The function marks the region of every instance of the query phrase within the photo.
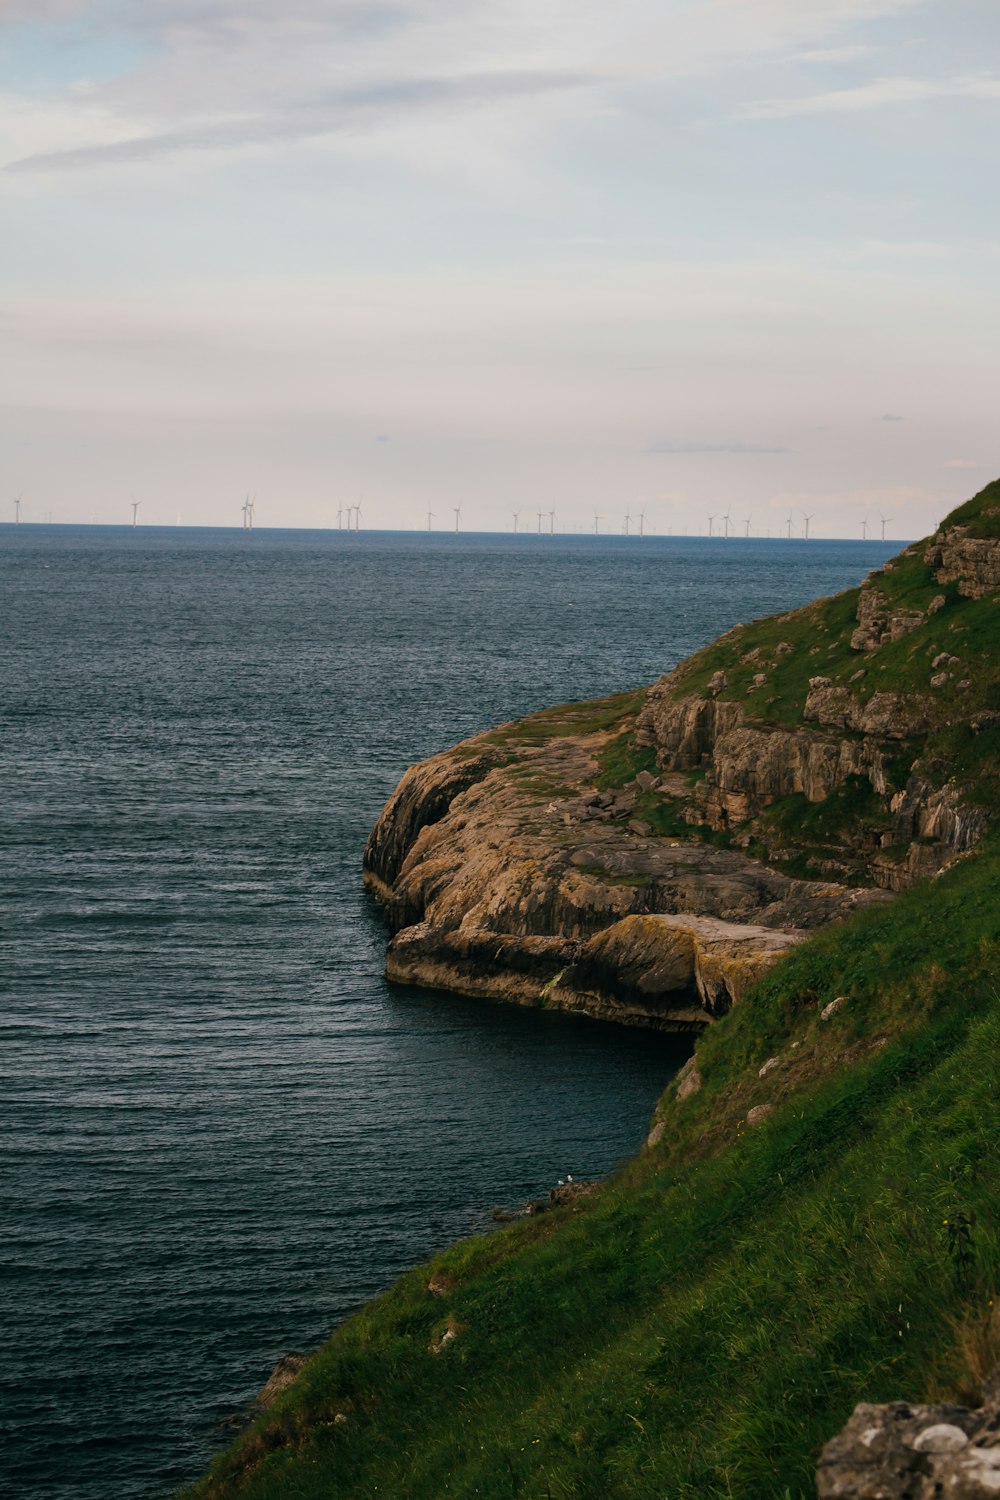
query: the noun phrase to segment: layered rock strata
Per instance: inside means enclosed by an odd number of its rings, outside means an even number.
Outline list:
[[[737,1001],[752,981],[808,932],[884,896],[881,892],[791,877],[737,851],[680,839],[658,837],[632,814],[644,788],[635,784],[609,796],[595,790],[599,756],[611,735],[554,738],[543,746],[518,745],[516,725],[501,748],[487,735],[425,761],[408,772],[373,830],[365,856],[365,879],[383,902],[391,933],[385,972],[395,981],[571,1011],[666,1030],[696,1030]],[[557,786],[561,794],[544,800],[538,789]]]
[[[951,524],[924,548],[910,547],[850,594],[732,631],[631,700],[568,707],[476,737],[409,770],[385,808],[365,849],[365,879],[384,903],[391,934],[386,973],[395,980],[669,1029],[696,1029],[737,1002],[751,981],[806,934],[933,873],[978,842],[989,825],[981,788],[953,773],[947,757],[975,736],[995,734],[1000,723],[1000,689],[981,669],[975,633],[993,621],[970,616],[1000,595],[1000,541]]]

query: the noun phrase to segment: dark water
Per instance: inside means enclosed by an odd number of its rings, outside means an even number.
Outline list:
[[[665,1038],[390,987],[381,978],[384,932],[358,877],[367,829],[406,764],[464,735],[545,705],[647,682],[727,625],[852,584],[893,549],[889,544],[594,540],[0,527],[0,764],[4,941],[0,1137],[4,1298],[0,1379],[5,1496],[84,1500],[164,1496],[205,1464],[222,1418],[244,1405],[283,1351],[314,1345],[333,1324],[402,1269],[460,1234],[489,1227],[488,1208],[542,1192],[560,1175],[603,1174],[638,1146],[652,1103],[684,1052]]]

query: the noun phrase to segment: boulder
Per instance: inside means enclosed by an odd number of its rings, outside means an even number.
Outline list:
[[[1000,1494],[1000,1401],[995,1380],[989,1397],[978,1410],[950,1404],[918,1405],[900,1401],[882,1405],[858,1404],[844,1429],[823,1448],[817,1471],[817,1493],[821,1500],[989,1500]]]
[[[300,1351],[292,1351],[285,1355],[278,1361],[265,1384],[256,1397],[256,1405],[266,1410],[272,1406],[278,1398],[293,1382],[312,1356]]]
[[[956,583],[959,593],[966,597],[980,598],[1000,588],[1000,538],[969,537],[967,526],[959,525],[938,532],[925,549],[925,562],[934,569],[937,581],[943,584]]]

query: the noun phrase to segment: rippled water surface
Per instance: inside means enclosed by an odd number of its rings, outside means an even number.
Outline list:
[[[460,1234],[489,1227],[489,1207],[543,1192],[561,1174],[603,1174],[637,1147],[655,1098],[685,1052],[667,1038],[388,986],[381,977],[385,934],[359,879],[360,850],[379,808],[408,763],[463,736],[542,706],[647,682],[726,626],[852,584],[893,549],[888,544],[476,537],[0,526],[0,742],[4,1007],[2,1011],[3,1320],[0,1372],[6,1496],[59,1500],[130,1500],[167,1495],[202,1468],[218,1441],[218,1422],[244,1406],[283,1351],[307,1346],[403,1268]]]

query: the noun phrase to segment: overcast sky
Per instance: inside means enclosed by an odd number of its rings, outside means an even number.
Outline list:
[[[134,495],[145,523],[238,524],[245,492],[255,491],[258,525],[336,526],[338,507],[362,499],[364,525],[450,527],[458,504],[465,530],[508,529],[554,507],[558,530],[620,530],[628,509],[655,532],[706,530],[708,512],[765,533],[813,514],[812,533],[859,536],[865,517],[897,538],[924,534],[944,511],[1000,473],[1000,2],[993,0],[265,0],[0,0],[0,289],[2,521],[21,491],[23,519],[125,522]]]

